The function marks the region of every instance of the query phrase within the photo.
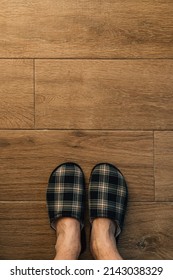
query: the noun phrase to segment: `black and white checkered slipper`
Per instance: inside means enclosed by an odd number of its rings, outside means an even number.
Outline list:
[[[122,174],[116,167],[111,164],[107,163],[98,163],[93,169],[91,173],[89,187],[89,210],[90,220],[91,224],[95,218],[101,217],[108,218],[116,222],[117,226],[115,237],[118,237],[122,230],[127,202],[128,193],[127,186],[126,182]]]
[[[55,168],[50,177],[47,190],[47,201],[48,211],[50,222],[51,227],[55,230],[55,223],[58,218],[63,217],[71,217],[75,218],[80,221],[81,227],[82,230],[84,223],[84,208],[85,200],[84,179],[84,175],[82,170],[79,165],[69,162],[62,164]]]

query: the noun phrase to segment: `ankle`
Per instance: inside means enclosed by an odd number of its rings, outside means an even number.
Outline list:
[[[56,227],[57,239],[55,247],[56,253],[55,259],[77,259],[80,253],[81,249],[81,237],[80,224],[76,219],[68,218],[62,218],[57,222]]]
[[[100,239],[100,238],[109,239],[113,237],[114,237],[116,230],[116,225],[112,220],[105,218],[96,218],[98,219],[94,219],[92,226],[92,232],[95,238]]]
[[[74,218],[68,217],[61,217],[63,218],[59,218],[56,223],[55,228],[56,226],[56,231],[58,234],[60,233],[64,233],[68,232],[67,233],[76,231],[80,231],[80,224],[78,220]]]
[[[99,219],[95,219],[93,222],[91,235],[91,239],[90,248],[93,255],[95,259],[101,260],[112,259],[122,259],[120,255],[119,254],[116,244],[115,236],[116,226],[114,222],[108,219],[100,218]]]

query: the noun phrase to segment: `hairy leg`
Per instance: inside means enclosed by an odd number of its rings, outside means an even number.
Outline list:
[[[122,258],[119,253],[117,248],[115,236],[114,236],[116,229],[116,224],[111,220],[107,218],[95,218],[92,224],[91,238],[91,242],[90,247],[91,247],[91,251],[95,259],[100,260],[122,260]]]
[[[80,224],[78,220],[74,218],[68,217],[63,217],[59,219],[58,219],[56,223],[56,232],[57,238],[55,248],[56,251],[55,260],[74,260],[78,259],[80,252],[81,248],[80,237],[81,232],[80,229]]]

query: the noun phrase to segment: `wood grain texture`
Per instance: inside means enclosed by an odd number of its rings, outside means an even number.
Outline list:
[[[0,131],[0,196],[0,200],[45,200],[45,196],[49,175],[55,167],[63,162],[72,161],[80,164],[84,171],[87,183],[91,172],[94,165],[99,162],[109,162],[114,164],[121,169],[128,183],[130,192],[129,199],[136,201],[154,201],[153,164],[153,132],[148,132],[126,131],[122,132],[114,131],[53,131],[41,130],[39,131]]]
[[[53,259],[55,240],[55,234],[53,230],[50,230],[49,223],[46,206],[45,202],[36,203],[32,202],[23,202],[9,203],[11,202],[4,203],[0,202],[0,259]]]
[[[46,206],[45,202],[12,202],[0,202],[0,259],[52,259],[54,255],[55,233],[49,226],[49,223]],[[173,259],[173,229],[172,225],[173,215],[173,203],[139,203],[130,203],[128,209],[123,232],[119,241],[119,249],[122,255],[126,259]],[[81,255],[80,259],[91,259],[92,257],[88,249],[87,250],[84,255]],[[89,234],[89,223],[86,230]]]
[[[173,71],[173,62],[170,60],[140,60],[136,61],[132,60],[36,60],[36,128],[55,128],[62,129],[64,128],[73,129],[173,129],[173,79],[172,75]]]
[[[95,164],[102,162],[109,162],[117,166],[123,173],[127,182],[129,191],[129,200],[124,227],[118,246],[124,259],[173,259],[173,117],[173,0],[104,0],[87,1],[55,0],[31,0],[10,0],[0,2],[0,259],[54,259],[55,232],[49,226],[46,202],[47,183],[52,170],[61,163],[69,161],[78,163],[84,171],[86,184],[85,227],[87,243],[85,251],[79,259],[93,259],[90,250],[90,229],[88,207],[88,184],[91,171]]]
[[[139,203],[130,203],[127,211],[127,215],[125,221],[124,230],[122,235],[120,238],[119,250],[126,259],[173,259],[173,203]]]
[[[156,187],[155,188],[155,192],[156,200],[159,201],[173,201],[173,131],[162,131],[158,132],[155,132],[155,183]]]
[[[15,60],[9,59],[11,60],[0,60],[0,129],[5,128],[34,128],[34,103],[33,80],[33,60]]]
[[[57,0],[48,1],[34,0],[30,1],[20,0],[11,0],[7,1],[1,1],[0,38],[0,58],[4,57],[47,58],[69,58],[83,57],[90,58],[96,57],[101,58],[105,57],[114,58],[146,58],[150,57],[155,58],[173,58],[173,5],[172,0],[126,0],[122,2],[121,0],[113,1],[109,0],[95,1],[90,0],[86,1],[79,0],[75,1],[67,0]]]

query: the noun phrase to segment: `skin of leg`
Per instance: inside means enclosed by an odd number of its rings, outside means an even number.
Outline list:
[[[90,246],[92,254],[96,260],[122,260],[122,258],[117,248],[116,240],[114,235],[116,231],[117,226],[116,223],[111,220],[107,218],[95,218],[92,223],[91,238]]]
[[[54,259],[55,260],[74,260],[78,259],[81,249],[81,236],[80,223],[77,219],[69,217],[62,217],[57,220],[56,225],[56,236],[57,236],[55,248],[56,253]]]

